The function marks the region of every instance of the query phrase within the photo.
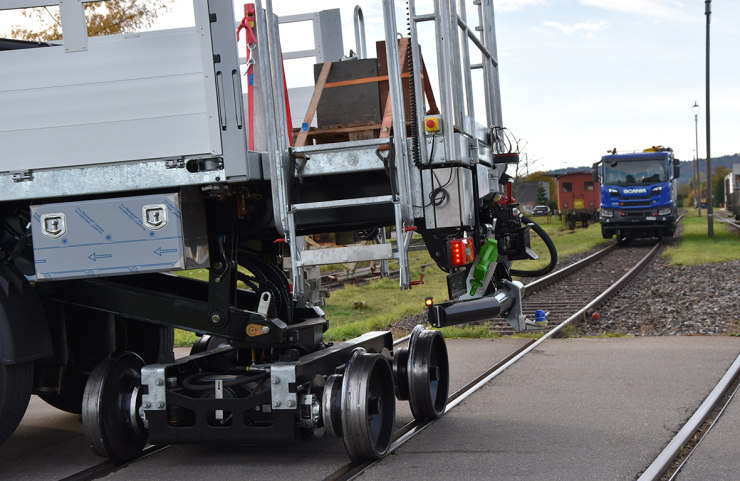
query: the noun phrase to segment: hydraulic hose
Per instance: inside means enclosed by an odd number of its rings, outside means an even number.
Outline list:
[[[553,242],[547,233],[539,225],[523,215],[520,214],[520,219],[528,224],[531,224],[533,230],[542,238],[546,245],[550,254],[551,259],[549,265],[541,269],[531,271],[517,270],[511,269],[509,274],[521,277],[536,277],[548,274],[553,271],[557,264],[557,252]]]

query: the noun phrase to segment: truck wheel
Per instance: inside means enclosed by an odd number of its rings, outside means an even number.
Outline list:
[[[33,381],[33,362],[26,362],[14,365],[8,365],[0,364],[0,445],[4,443],[11,435],[18,426],[24,415],[30,399]]]
[[[116,324],[117,352],[131,351],[137,354],[148,364],[156,364],[160,353],[173,351],[174,345],[174,328],[161,326],[130,319],[118,318]],[[73,361],[64,372],[59,393],[51,395],[39,395],[42,399],[53,407],[72,414],[81,414],[84,391],[88,380],[88,373],[74,367]]]
[[[614,234],[613,232],[607,232],[602,229],[602,237],[605,239],[609,239],[613,238]]]
[[[617,231],[617,240],[618,244],[623,245],[628,244],[630,240],[627,236],[626,238],[626,233],[623,231]]]
[[[82,410],[82,404],[84,391],[88,376],[80,371],[73,369],[69,369],[64,371],[60,387],[60,392],[57,394],[39,394],[40,398],[50,405],[65,412],[73,414],[81,414]]]
[[[156,364],[160,353],[168,352],[172,352],[174,347],[174,329],[171,327],[166,327],[131,319],[119,318],[120,324],[117,325],[117,336],[119,340],[117,348],[117,352],[122,352],[127,351],[136,353],[144,360],[145,364]],[[123,329],[123,337],[124,343],[122,346],[120,341],[122,338],[118,334],[121,324]]]

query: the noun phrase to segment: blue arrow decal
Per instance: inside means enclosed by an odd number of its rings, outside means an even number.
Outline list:
[[[87,257],[90,259],[94,261],[96,261],[99,259],[106,258],[110,258],[113,256],[110,254],[105,254],[99,255],[95,253],[94,253]]]
[[[159,247],[153,252],[156,254],[160,256],[162,256],[163,253],[174,253],[178,252],[178,249],[163,249],[160,247]]]

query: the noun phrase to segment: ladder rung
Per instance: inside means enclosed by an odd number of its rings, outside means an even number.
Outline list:
[[[375,260],[388,260],[393,259],[392,245],[388,243],[386,244],[364,245],[318,249],[302,250],[300,253],[302,266],[308,266],[370,261]]]
[[[391,195],[381,196],[350,199],[346,199],[331,201],[314,202],[310,203],[293,204],[292,209],[294,212],[301,211],[326,209],[340,207],[350,207],[362,205],[370,205],[377,204],[392,203],[393,199]]]

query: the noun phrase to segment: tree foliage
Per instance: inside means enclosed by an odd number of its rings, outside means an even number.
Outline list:
[[[151,26],[161,13],[167,10],[173,0],[111,0],[106,2],[93,2],[84,4],[86,16],[88,37],[117,34],[137,31]],[[61,19],[58,7],[53,11],[46,7],[24,9],[22,13],[27,18],[38,21],[40,25],[36,30],[17,25],[11,29],[10,36],[17,39],[33,41],[50,41],[62,39]]]
[[[546,205],[549,201],[549,197],[546,190],[543,185],[539,184],[537,192],[536,205]]]
[[[719,207],[719,204],[725,202],[725,191],[724,178],[733,170],[729,168],[722,166],[718,166],[714,168],[713,177],[713,184],[714,188],[713,199],[713,207]]]

